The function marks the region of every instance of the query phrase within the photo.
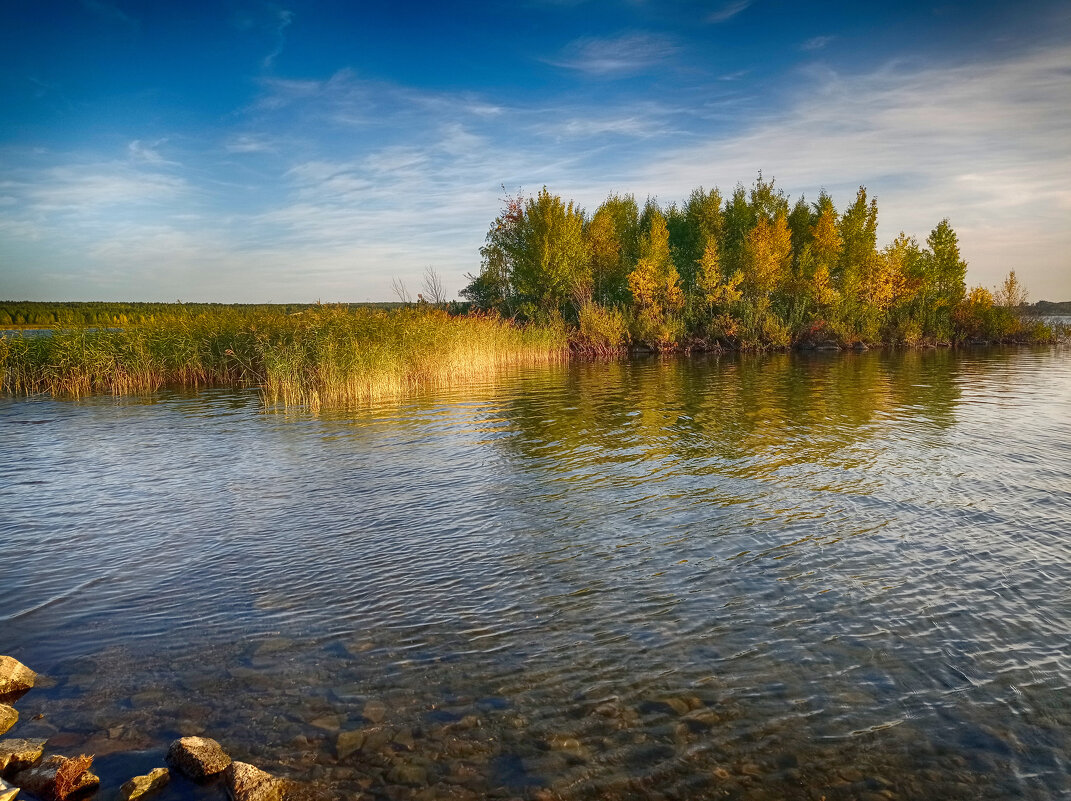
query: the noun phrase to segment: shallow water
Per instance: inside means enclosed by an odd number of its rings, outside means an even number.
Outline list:
[[[46,675],[20,702],[19,736],[50,736],[55,752],[96,754],[105,793],[159,763],[171,738],[195,732],[217,738],[234,756],[348,798],[642,798],[843,799],[1071,798],[1071,352],[1067,348],[713,357],[575,364],[525,372],[482,387],[345,414],[266,412],[255,392],[164,393],[145,399],[0,400],[0,648]],[[158,799],[219,797],[177,780]]]

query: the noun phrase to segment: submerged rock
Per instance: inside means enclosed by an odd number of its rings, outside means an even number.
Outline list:
[[[58,755],[54,755],[39,764],[18,773],[12,780],[16,785],[45,801],[65,801],[70,797],[89,792],[99,787],[100,779],[90,771],[93,757],[84,755],[71,759]]]
[[[181,774],[197,782],[202,782],[221,773],[231,763],[231,759],[223,750],[218,742],[210,738],[195,736],[179,738],[170,744],[167,755],[167,762]]]
[[[170,780],[170,773],[167,768],[155,768],[148,774],[134,777],[122,785],[119,792],[119,801],[134,801],[158,790],[167,784]]]
[[[13,787],[5,782],[3,779],[0,779],[0,801],[14,801],[19,792],[18,788]]]
[[[37,674],[17,660],[9,656],[0,656],[0,703],[8,703],[16,700],[34,686]]]
[[[0,774],[7,776],[30,767],[39,761],[42,757],[46,741],[45,739],[12,739],[0,740]]]
[[[0,704],[0,734],[6,733],[17,721],[19,716],[17,711],[12,707],[5,704]]]

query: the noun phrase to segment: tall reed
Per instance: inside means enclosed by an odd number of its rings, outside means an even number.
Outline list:
[[[420,307],[387,311],[318,306],[294,315],[275,310],[226,308],[173,314],[115,329],[72,328],[55,330],[45,336],[0,338],[0,383],[5,391],[21,394],[46,393],[76,397],[93,393],[127,394],[154,391],[163,386],[260,386],[267,403],[316,408],[352,406],[388,396],[488,379],[503,368],[544,363],[564,358],[567,348],[566,331],[548,327],[519,326],[493,316],[452,317],[439,310]]]

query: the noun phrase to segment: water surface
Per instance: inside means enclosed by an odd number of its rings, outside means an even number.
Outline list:
[[[41,686],[18,702],[23,720],[11,734],[50,736],[58,753],[95,752],[106,791],[160,762],[170,738],[196,732],[217,738],[235,756],[346,797],[433,798],[1045,799],[1071,797],[1071,355],[1066,349],[710,357],[574,364],[530,371],[484,386],[345,414],[265,411],[255,392],[216,391],[80,401],[0,399],[0,647],[46,675]],[[175,781],[160,801],[215,795]]]

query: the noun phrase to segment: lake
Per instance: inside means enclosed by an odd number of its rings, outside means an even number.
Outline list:
[[[21,701],[16,736],[50,736],[56,753],[95,753],[104,797],[130,776],[160,764],[170,739],[195,732],[216,738],[232,756],[351,798],[691,799],[1071,799],[1071,349],[1060,348],[685,357],[578,363],[522,372],[490,384],[349,413],[266,411],[255,391],[162,392],[149,398],[0,399],[0,649],[45,675]],[[220,790],[174,781],[157,799],[218,798]]]

